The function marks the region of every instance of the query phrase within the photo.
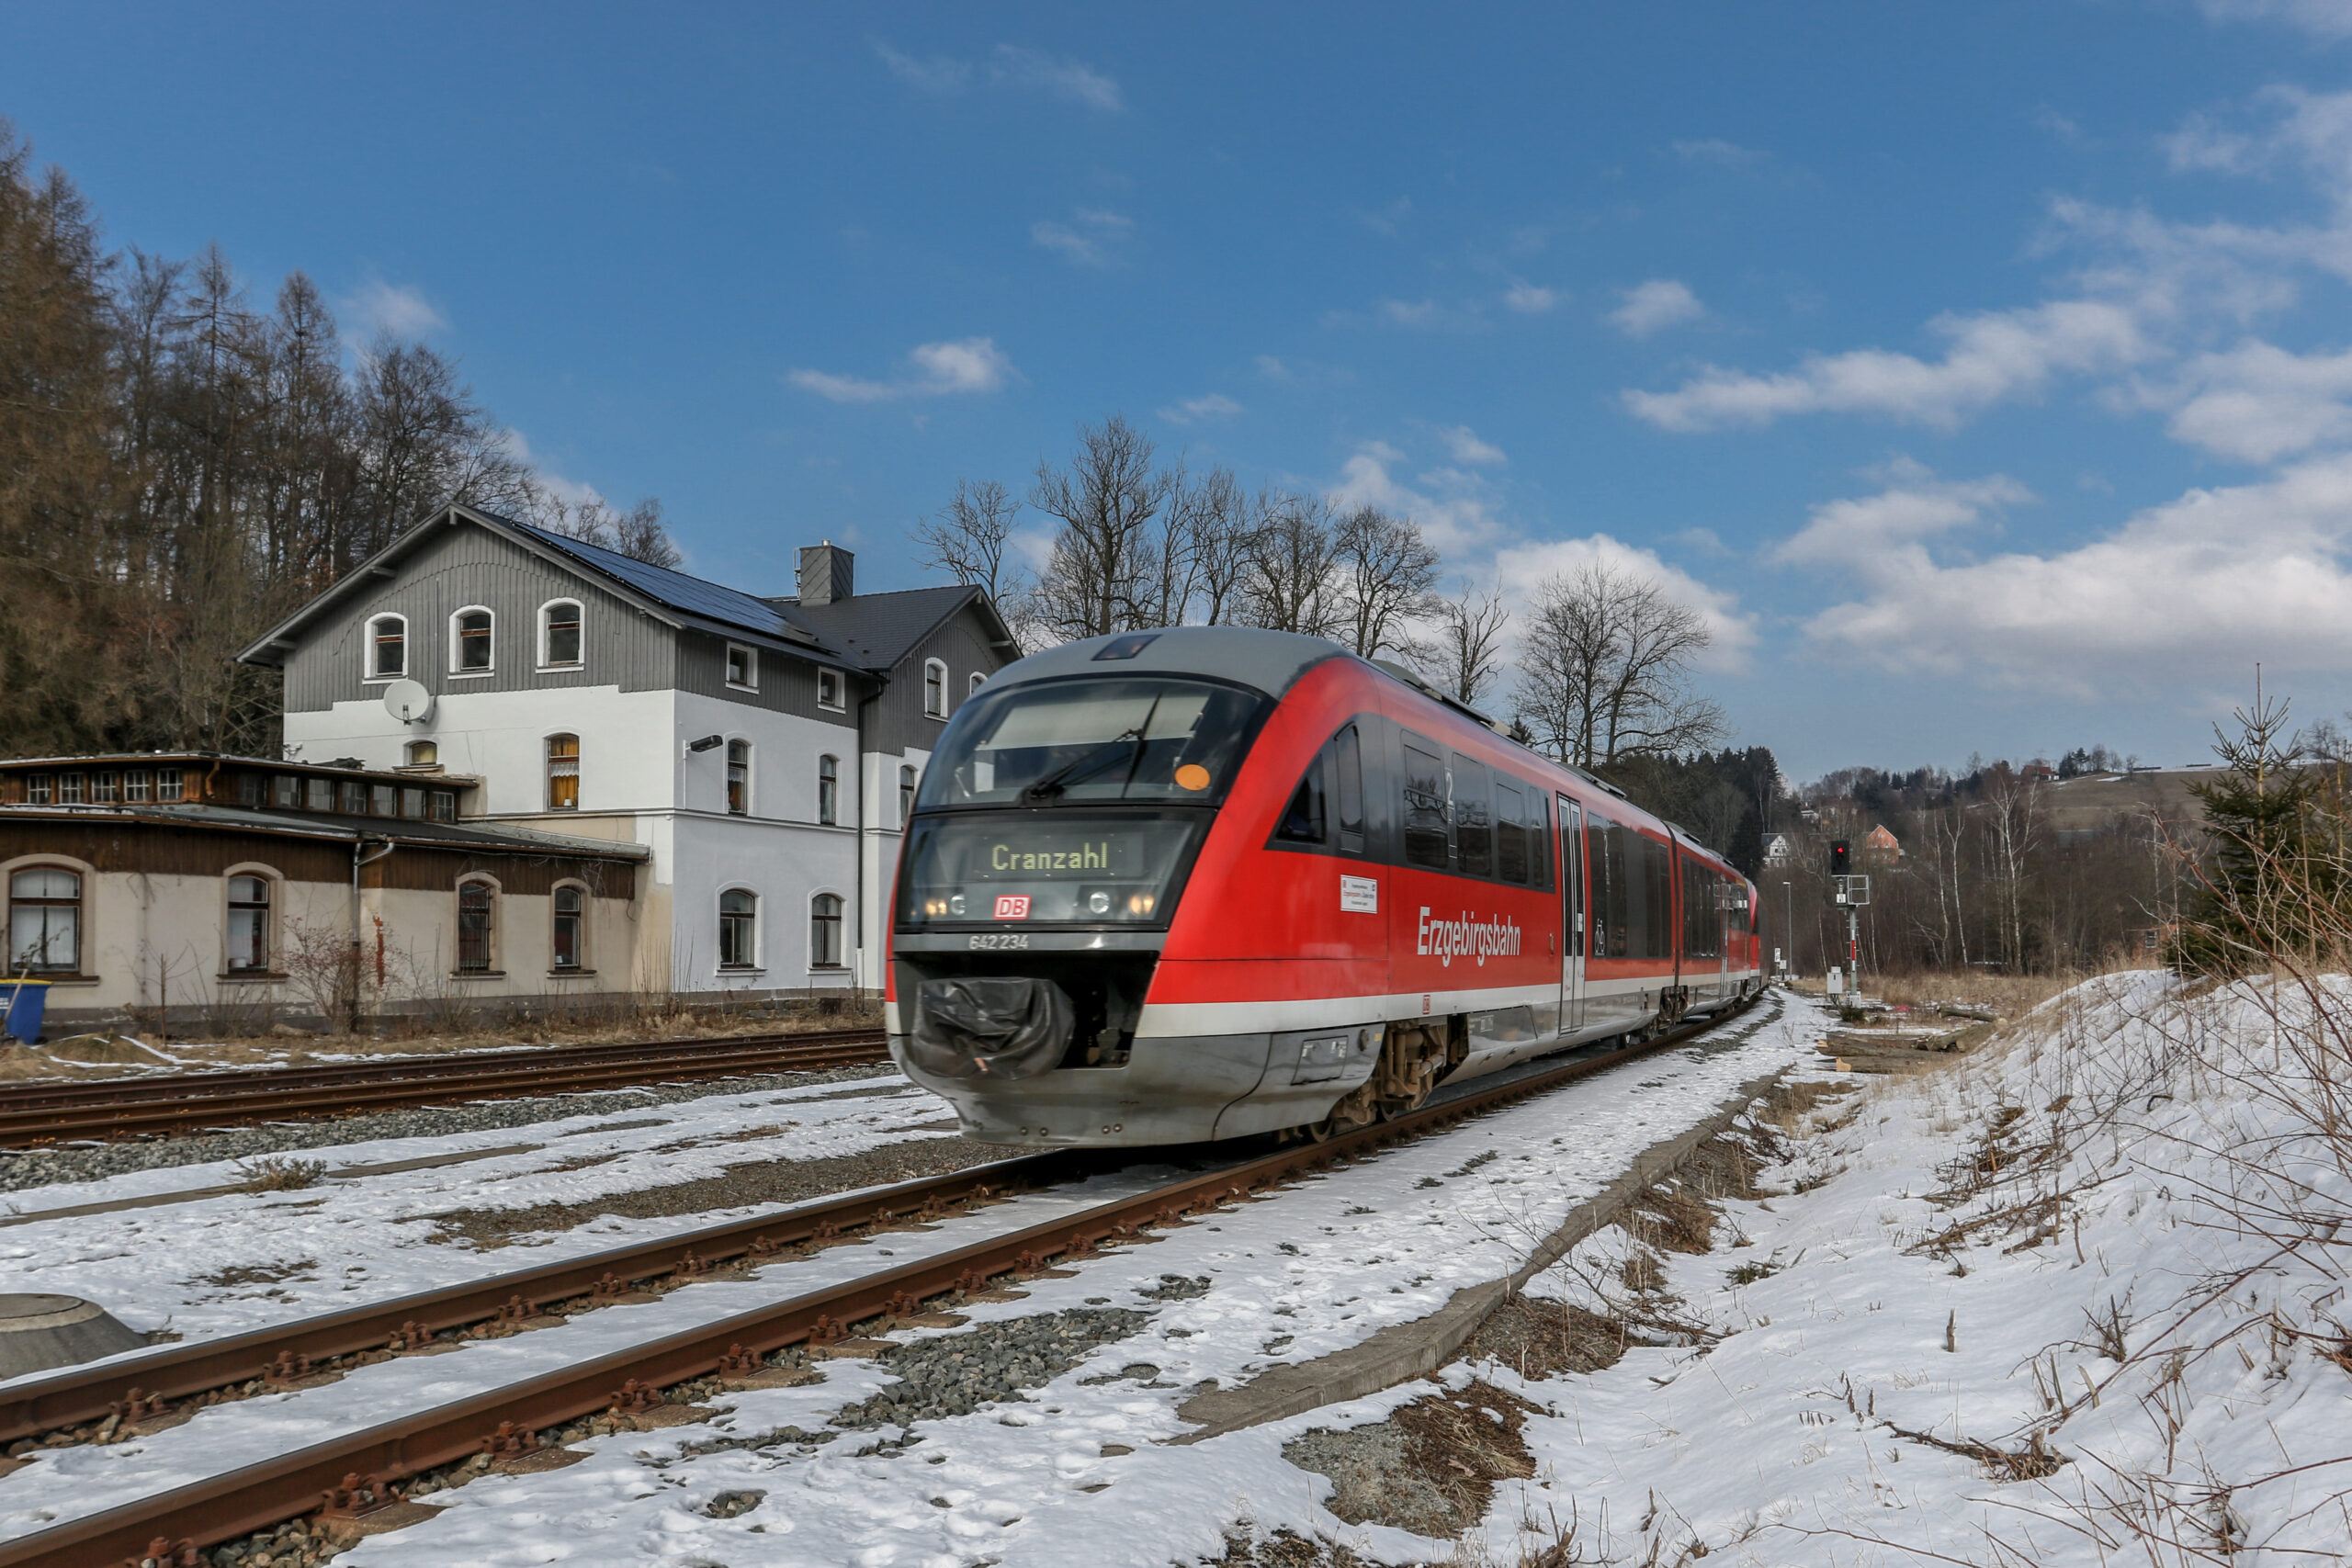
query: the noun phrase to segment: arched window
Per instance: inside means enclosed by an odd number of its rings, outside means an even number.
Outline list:
[[[752,746],[748,741],[734,739],[727,743],[726,790],[727,812],[731,815],[748,816],[751,798]]]
[[[368,623],[366,654],[368,678],[393,680],[406,673],[406,621],[403,615],[386,614],[372,617]]]
[[[491,974],[493,970],[495,938],[496,888],[484,879],[464,881],[458,886],[458,971],[461,974]]]
[[[406,743],[405,750],[405,766],[421,767],[438,765],[437,743],[430,740],[418,740]]]
[[[9,932],[7,969],[11,974],[80,973],[80,956],[82,878],[77,872],[62,867],[39,866],[15,871],[9,883]]]
[[[838,968],[842,966],[842,900],[833,894],[819,894],[811,900],[810,962],[814,968]]]
[[[924,669],[923,699],[925,716],[944,719],[947,715],[947,669],[942,661],[933,660],[926,661]]]
[[[463,675],[485,674],[493,670],[493,615],[489,609],[477,606],[461,609],[451,617],[450,667],[453,673]]]
[[[747,890],[734,889],[721,893],[719,903],[719,967],[723,969],[749,969],[757,967],[756,895]]]
[[[547,803],[549,811],[577,810],[579,807],[580,741],[575,734],[556,734],[548,737],[547,742]]]
[[[562,884],[554,888],[552,897],[552,968],[559,973],[579,971],[584,966],[585,897],[583,889],[576,884]]]
[[[902,765],[899,771],[899,823],[903,827],[910,818],[914,805],[918,780],[916,770],[910,765]]]
[[[227,878],[227,969],[231,974],[266,972],[271,970],[272,937],[272,882],[267,876],[243,873]]]
[[[540,664],[544,668],[576,668],[582,663],[582,615],[581,604],[577,601],[559,600],[546,604],[541,611]]]
[[[968,677],[967,694],[976,694],[980,690],[987,678],[987,673],[980,671],[975,671]]]
[[[821,825],[837,825],[838,818],[839,761],[834,756],[827,755],[820,757],[818,783],[818,822]]]

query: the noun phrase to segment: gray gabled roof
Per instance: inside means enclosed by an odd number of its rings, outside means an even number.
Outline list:
[[[473,507],[450,504],[403,533],[237,655],[242,662],[277,666],[301,630],[370,581],[442,524],[464,521],[481,526],[548,560],[590,574],[617,596],[671,624],[778,648],[809,658],[867,671],[888,671],[928,634],[966,605],[977,601],[996,641],[1010,649],[1012,641],[995,608],[976,587],[955,585],[855,596],[821,606],[802,606],[793,598],[764,599]]]

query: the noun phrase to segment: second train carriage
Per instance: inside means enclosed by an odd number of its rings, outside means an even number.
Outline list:
[[[1419,1104],[1431,1089],[1552,1051],[1645,1031],[1731,1004],[1760,984],[1754,886],[1716,855],[1586,774],[1540,758],[1395,668],[1374,665],[1323,639],[1248,628],[1186,627],[1088,639],[1035,655],[1000,672],[955,716],[924,776],[900,852],[886,995],[891,1051],[910,1077],[953,1102],[967,1136],[1023,1145],[1176,1144],[1296,1129],[1323,1134]]]

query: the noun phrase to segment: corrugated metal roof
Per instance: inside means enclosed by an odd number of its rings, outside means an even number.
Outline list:
[[[479,827],[469,824],[317,813],[284,813],[207,805],[91,806],[34,806],[0,804],[0,820],[24,817],[70,820],[126,819],[169,827],[273,831],[294,836],[345,840],[367,838],[439,847],[645,861],[650,858],[650,847],[635,843],[577,838],[518,827]]]

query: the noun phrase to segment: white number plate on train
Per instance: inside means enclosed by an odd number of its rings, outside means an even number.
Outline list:
[[[1012,950],[1027,949],[1031,943],[1028,933],[974,933],[968,939],[970,950]]]

